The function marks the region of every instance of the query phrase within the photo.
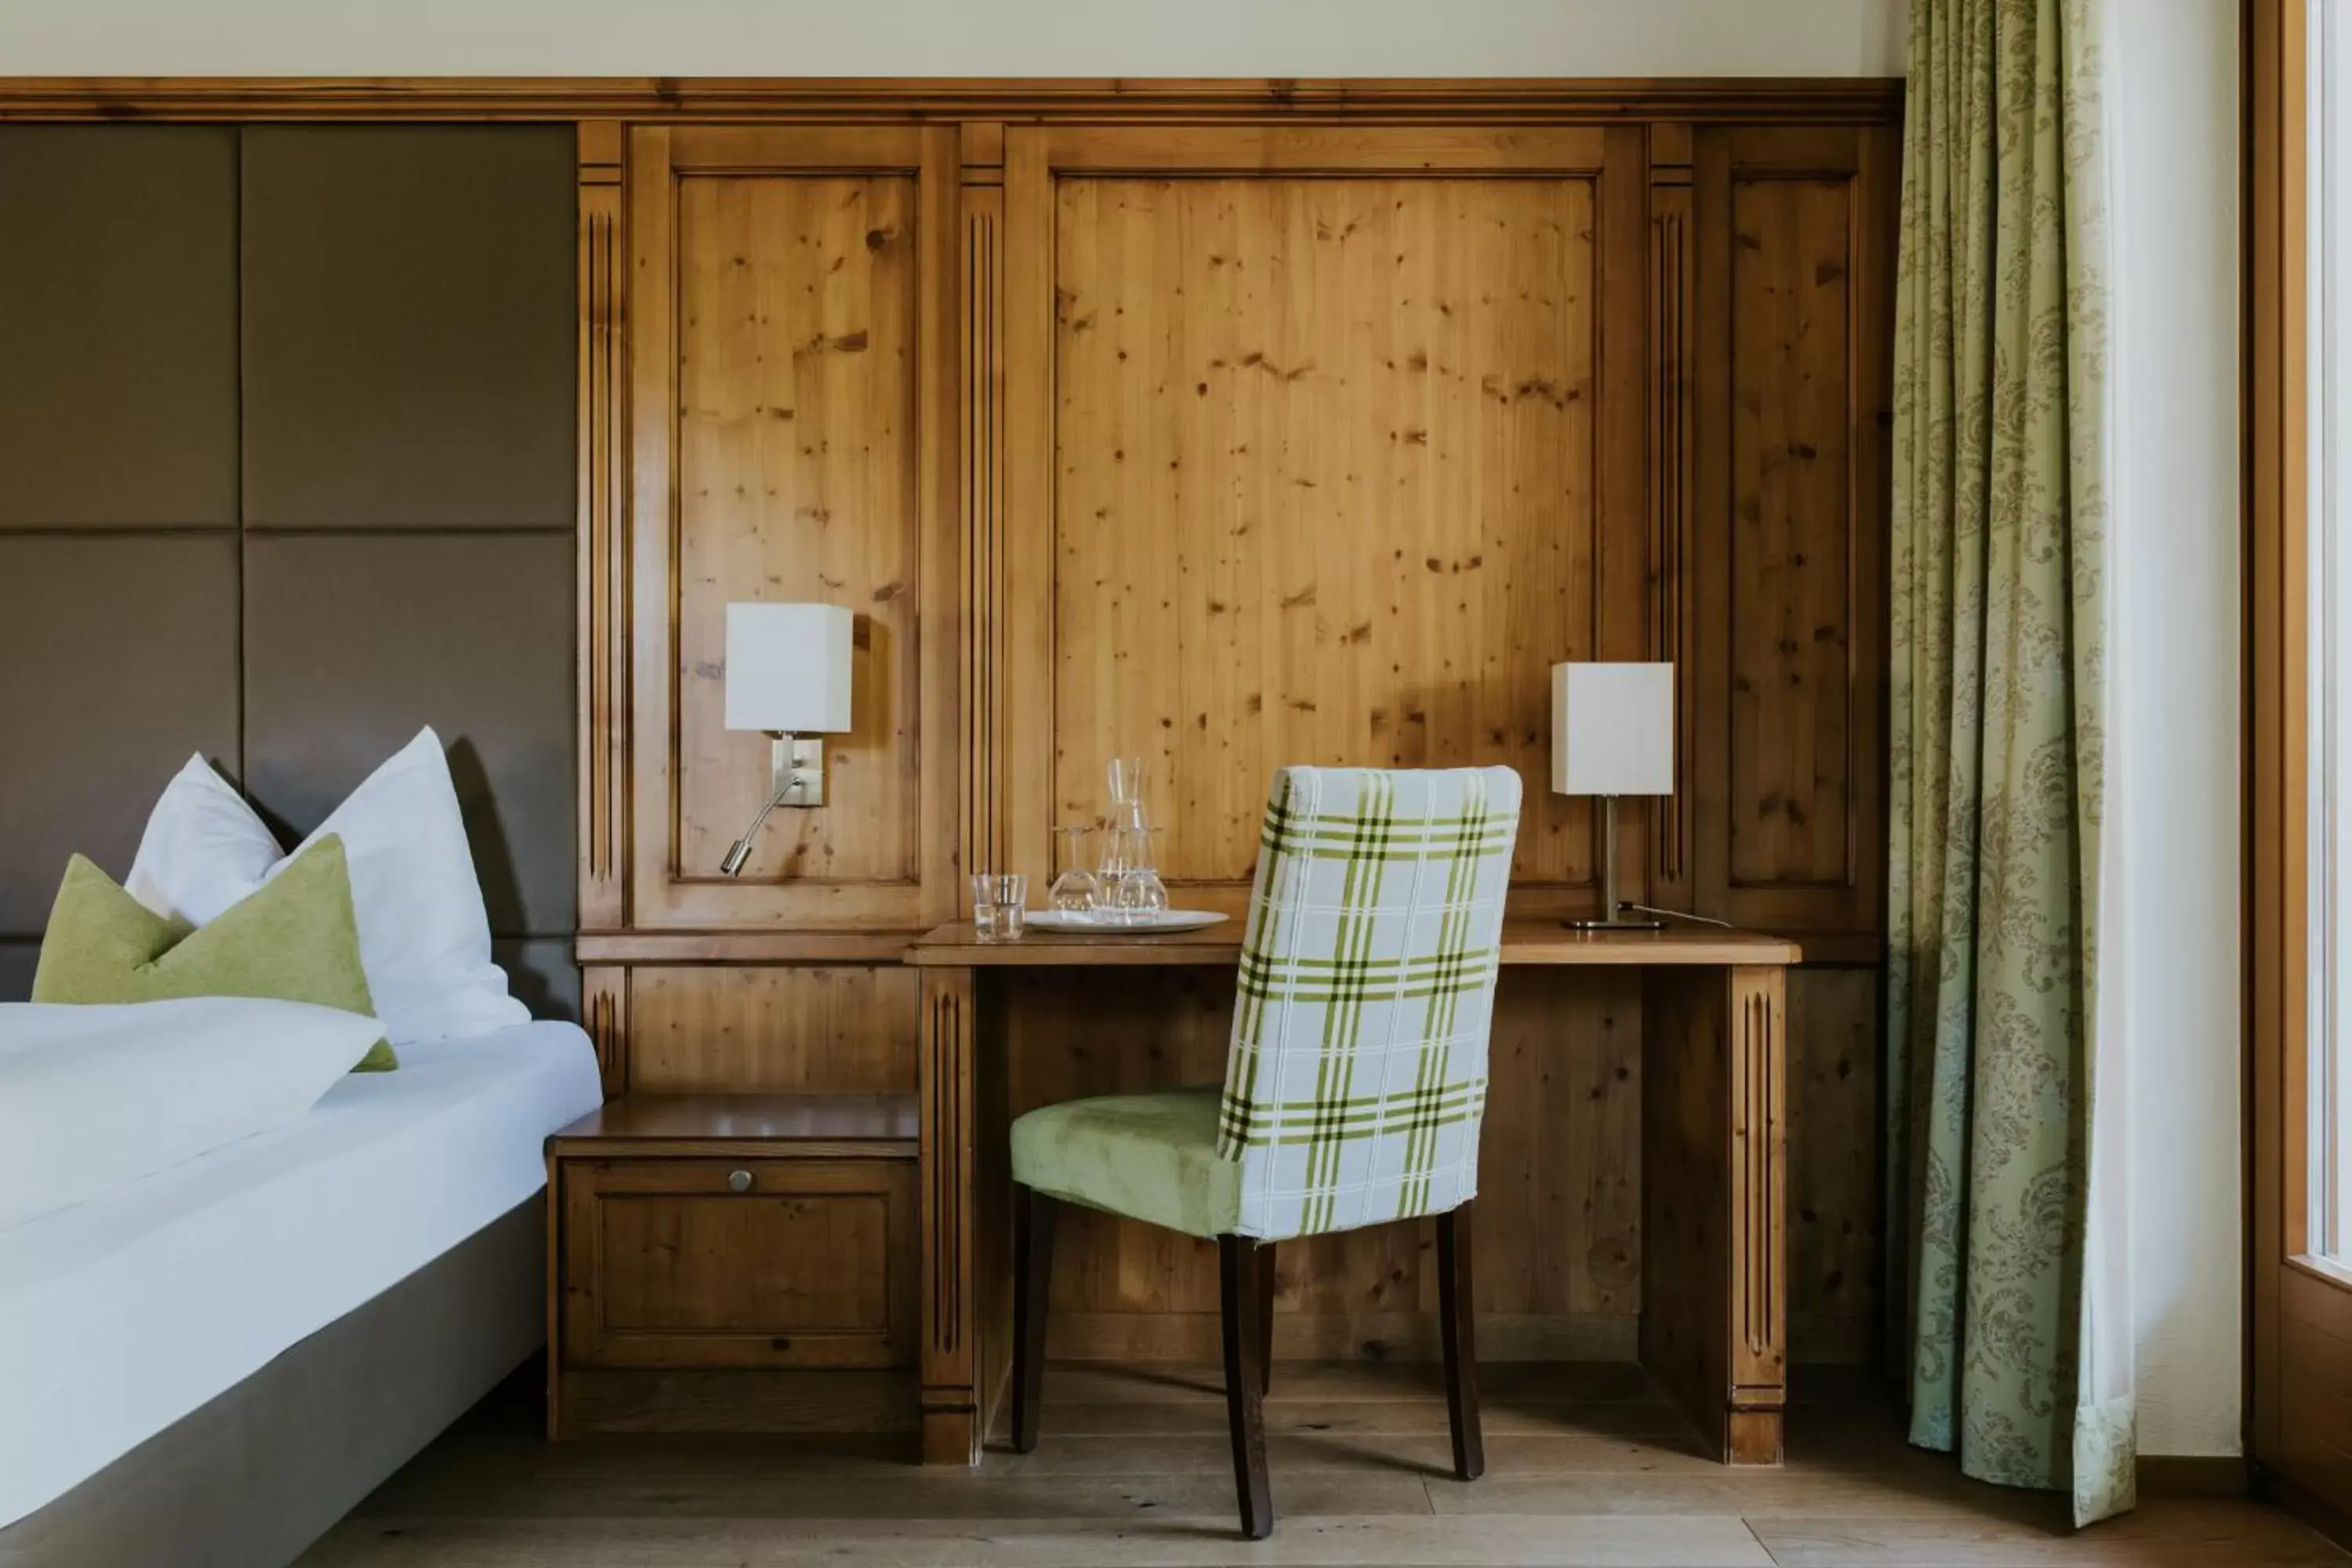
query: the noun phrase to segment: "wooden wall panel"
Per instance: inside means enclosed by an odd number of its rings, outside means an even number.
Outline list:
[[[1696,234],[1694,205],[1692,127],[1684,123],[1656,123],[1648,127],[1650,255],[1646,466],[1649,507],[1648,658],[1675,666],[1674,742],[1678,769],[1689,769],[1701,705],[1696,700],[1697,630],[1690,589],[1696,510],[1694,419],[1696,352]],[[1695,897],[1695,803],[1686,788],[1671,796],[1640,802],[1650,826],[1651,868],[1648,901],[1658,907],[1688,911]]]
[[[583,930],[620,930],[627,921],[628,725],[627,501],[627,378],[625,306],[626,262],[623,226],[625,128],[614,121],[588,121],[577,127],[578,164],[576,525],[578,891],[579,923]]]
[[[1237,907],[1250,874],[1267,778],[1283,763],[1517,764],[1529,783],[1517,873],[1522,895],[1586,905],[1598,849],[1590,804],[1549,794],[1548,666],[1559,659],[1643,657],[1648,566],[1642,508],[1643,197],[1640,133],[1192,129],[1014,129],[1006,134],[1006,321],[1014,344],[1048,337],[1052,354],[1014,361],[1008,375],[1008,593],[1015,620],[1039,627],[1006,647],[1006,854],[1024,869],[1047,869],[1046,826],[1098,813],[1106,760],[1139,752],[1152,761],[1163,869],[1198,903]],[[1628,830],[1637,884],[1647,850]]]
[[[949,913],[960,833],[958,437],[953,128],[639,128],[627,153],[632,390],[632,923],[638,927],[914,928]],[[856,612],[853,731],[829,738],[826,805],[775,812],[740,880],[719,877],[717,863],[766,796],[768,741],[723,727],[725,605],[744,600],[830,602]]]
[[[1730,575],[1734,600],[1728,633],[1734,671],[1729,710],[1730,878],[1740,885],[1843,883],[1850,879],[1854,684],[1848,677],[1853,634],[1851,571],[1855,518],[1849,484],[1852,182],[1842,180],[1735,180],[1730,210]]]
[[[1742,924],[1874,936],[1881,929],[1884,875],[1887,454],[1896,159],[1893,133],[1866,129],[1716,129],[1695,137],[1693,222],[1696,231],[1696,548],[1688,578],[1699,713],[1686,777],[1696,804],[1697,910]]]
[[[1789,1056],[1787,1069],[1790,1353],[1800,1362],[1859,1363],[1870,1361],[1879,1335],[1882,1268],[1880,1177],[1881,985],[1875,968],[1801,968],[1789,973],[1787,991]]]
[[[724,728],[726,604],[737,598],[847,605],[857,610],[852,732],[829,738],[827,805],[821,810],[780,812],[759,839],[743,876],[904,883],[916,879],[917,710],[914,584],[921,521],[916,500],[916,181],[908,175],[686,178],[678,185],[676,238],[678,264],[678,840],[683,875],[708,874],[768,794],[768,737]]]
[[[898,966],[745,967],[666,965],[636,967],[629,972],[626,1033],[629,1089],[640,1092],[911,1092],[915,1089],[918,987],[914,971]]]
[[[1056,182],[1055,812],[1075,820],[1101,809],[1104,759],[1138,751],[1153,761],[1170,875],[1194,881],[1245,882],[1255,860],[1266,779],[1286,763],[1423,766],[1507,760],[1535,780],[1547,771],[1549,665],[1598,652],[1594,384],[1598,329],[1592,181],[1070,179]],[[1583,881],[1593,852],[1589,804],[1531,790],[1516,868],[1524,880]]]

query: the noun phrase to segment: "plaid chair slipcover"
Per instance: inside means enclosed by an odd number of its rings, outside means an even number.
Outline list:
[[[1474,1196],[1503,910],[1520,805],[1520,779],[1508,768],[1418,772],[1292,767],[1276,773],[1267,809],[1237,982],[1236,1012],[1219,1119],[1218,1153],[1241,1163],[1239,1234],[1266,1240],[1310,1235],[1447,1211]]]
[[[1068,1101],[1027,1113],[1012,1130],[1014,1180],[1048,1194],[1204,1237],[1231,1234],[1270,1241],[1450,1211],[1474,1195],[1502,914],[1520,802],[1520,779],[1510,768],[1412,771],[1287,767],[1275,776],[1239,966],[1235,1017],[1223,1086]]]

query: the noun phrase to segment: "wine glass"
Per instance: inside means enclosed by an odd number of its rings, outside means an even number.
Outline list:
[[[1095,829],[1093,824],[1078,823],[1060,826],[1054,829],[1055,837],[1064,843],[1063,868],[1048,890],[1048,909],[1059,912],[1091,916],[1102,901],[1102,885],[1095,874],[1083,863],[1087,838]]]
[[[1169,893],[1157,870],[1156,841],[1160,829],[1135,827],[1112,830],[1125,840],[1122,855],[1123,868],[1112,894],[1113,906],[1119,919],[1128,923],[1143,923],[1170,909]]]
[[[1099,897],[1108,901],[1129,867],[1128,838],[1129,828],[1115,817],[1100,823],[1101,849],[1097,867]]]

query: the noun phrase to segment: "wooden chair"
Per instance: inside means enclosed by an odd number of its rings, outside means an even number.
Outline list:
[[[1234,1023],[1223,1085],[1063,1102],[1024,1114],[1011,1132],[1016,1204],[1014,1447],[1034,1451],[1038,1432],[1055,1217],[1061,1203],[1076,1203],[1217,1242],[1225,1388],[1243,1530],[1256,1540],[1273,1529],[1261,1401],[1269,1383],[1275,1247],[1280,1240],[1436,1215],[1443,1345],[1456,1475],[1474,1480],[1484,1469],[1474,1361],[1471,1219],[1503,910],[1521,795],[1517,774],[1507,768],[1423,772],[1297,768],[1277,773],[1268,805],[1238,972]]]

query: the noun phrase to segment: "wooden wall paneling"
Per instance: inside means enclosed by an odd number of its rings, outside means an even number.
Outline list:
[[[1643,1008],[1638,971],[1507,970],[1497,993],[1490,1045],[1488,1100],[1482,1136],[1477,1217],[1481,1259],[1477,1283],[1482,1354],[1629,1360],[1642,1304],[1642,1129]],[[1433,1271],[1422,1305],[1434,1312]]]
[[[1685,123],[1656,123],[1648,127],[1650,224],[1648,459],[1650,535],[1650,658],[1675,665],[1675,742],[1678,791],[1671,796],[1643,802],[1649,814],[1651,868],[1648,901],[1664,908],[1689,910],[1695,891],[1694,758],[1699,711],[1696,692],[1698,641],[1694,603],[1695,446],[1693,422],[1697,344],[1692,127]]]
[[[917,369],[919,547],[918,611],[912,653],[919,667],[917,752],[919,835],[916,850],[919,922],[928,927],[954,918],[963,905],[964,834],[969,828],[970,753],[964,744],[962,668],[969,653],[962,563],[968,560],[961,500],[962,444],[958,440],[967,384],[957,370],[958,347],[967,336],[963,324],[965,288],[957,265],[961,237],[959,128],[935,125],[922,131],[918,195],[920,215]]]
[[[1880,1057],[1882,1035],[1881,972],[1874,968],[1804,968],[1790,970],[1787,984],[1789,1315],[1790,1359],[1808,1363],[1871,1363],[1881,1331]]]
[[[629,145],[633,450],[633,923],[638,927],[914,927],[952,912],[959,821],[958,674],[961,608],[956,414],[956,141],[954,128],[636,128]],[[859,614],[855,731],[829,739],[828,805],[772,818],[742,879],[719,878],[716,859],[757,806],[766,783],[765,738],[722,728],[724,604],[743,597],[849,603]]]
[[[680,879],[704,874],[766,792],[765,738],[722,728],[725,604],[738,596],[850,603],[859,612],[854,732],[830,740],[828,799],[822,812],[783,811],[760,839],[746,876],[904,885],[916,880],[919,786],[915,730],[920,666],[913,656],[919,523],[914,465],[917,185],[906,174],[853,172],[680,178],[676,254],[679,257],[677,605],[679,776],[675,785]]]
[[[1700,909],[1747,926],[1876,934],[1883,927],[1887,456],[1895,162],[1891,131],[1707,129],[1696,136],[1695,205],[1697,228],[1696,589],[1700,726],[1694,755]]]
[[[1645,392],[1654,374],[1643,311],[1648,276],[1649,195],[1643,184],[1646,137],[1641,126],[1612,126],[1605,135],[1602,170],[1595,182],[1597,263],[1595,373],[1588,397],[1595,402],[1593,532],[1595,556],[1594,659],[1637,660],[1650,658],[1653,554],[1644,510],[1649,468]],[[1555,810],[1564,802],[1549,794],[1550,726],[1549,658],[1533,658],[1538,640],[1514,627],[1513,676],[1533,664],[1541,685],[1530,730],[1538,738],[1515,752],[1528,796],[1543,795]],[[1587,871],[1565,887],[1519,895],[1517,906],[1597,912],[1603,814],[1587,806],[1592,847]],[[1620,816],[1621,893],[1647,902],[1653,877],[1654,844],[1643,809]]]
[[[1641,531],[1643,355],[1641,303],[1645,244],[1637,130],[1418,133],[1395,130],[1054,127],[1007,132],[1008,506],[1007,615],[1027,631],[1007,648],[1011,797],[1010,859],[1043,873],[1050,821],[1094,813],[1106,757],[1138,751],[1154,760],[1165,868],[1192,901],[1238,908],[1245,893],[1266,777],[1282,763],[1518,763],[1532,784],[1520,868],[1522,899],[1582,908],[1596,852],[1588,805],[1548,795],[1548,665],[1568,656],[1640,657],[1648,548]]]
[[[625,128],[614,121],[589,121],[579,126],[578,563],[576,567],[579,706],[579,925],[585,930],[621,928],[627,923],[628,805],[627,412],[624,305],[626,281],[622,191]]]
[[[645,965],[629,970],[625,994],[627,1089],[634,1092],[911,1092],[916,1089],[919,988],[914,971],[891,965],[721,966]]]
[[[1054,625],[1055,450],[1054,335],[1056,318],[1053,172],[1047,159],[1048,141],[1040,128],[1007,126],[1003,136],[1001,317],[1004,330],[1002,455],[1004,510],[997,537],[999,614],[1005,630],[995,645],[1003,665],[997,689],[1001,746],[994,757],[1001,811],[997,832],[1001,868],[1050,877],[1053,859],[1054,700]]]
[[[582,967],[582,1025],[595,1048],[604,1096],[609,1100],[626,1092],[629,1082],[628,1031],[630,969],[624,966],[583,963]]]
[[[995,868],[1003,854],[1000,733],[1006,626],[1001,609],[1003,561],[1001,540],[1005,494],[1004,416],[1006,334],[1003,306],[1004,127],[1000,123],[968,122],[961,127],[961,222],[962,603],[964,635],[961,712],[965,782],[961,837],[974,870]]]

